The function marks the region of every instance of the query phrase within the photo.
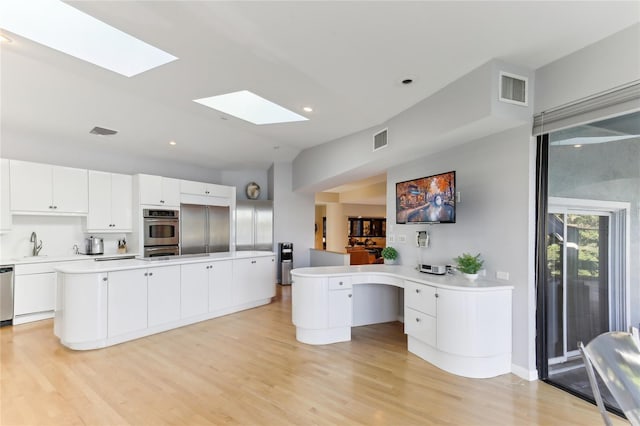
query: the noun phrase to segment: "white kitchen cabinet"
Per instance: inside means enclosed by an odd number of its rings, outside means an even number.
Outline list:
[[[56,272],[50,272],[46,273],[42,273],[22,275],[16,275],[14,278],[14,316],[18,317],[22,315],[46,312],[50,311],[52,315],[55,308],[56,276]]]
[[[235,195],[235,187],[209,183],[181,180],[180,185],[180,193],[185,194],[198,195],[210,197],[217,197],[228,198]]]
[[[251,257],[233,260],[233,276],[234,280],[233,295],[233,305],[241,305],[252,301],[270,298],[275,296],[275,260],[273,256],[267,257]]]
[[[212,312],[223,310],[232,306],[233,280],[233,266],[232,261],[228,260],[229,261],[220,261],[211,263],[208,271],[209,299],[209,311]]]
[[[131,232],[132,228],[132,177],[128,175],[110,173],[95,171],[89,171],[89,209],[87,219],[87,232]]]
[[[87,170],[20,161],[10,159],[10,201],[12,213],[33,214],[43,214],[87,215],[88,210],[88,177]]]
[[[0,159],[0,232],[5,232],[11,230],[12,226],[12,219],[10,207],[10,179],[9,160],[5,159]]]
[[[180,302],[181,298],[181,275],[180,266],[170,266],[147,269],[148,306],[148,326],[151,327],[168,323],[179,320],[181,315],[181,306]]]
[[[198,263],[194,264],[181,265],[181,318],[187,318],[208,313],[209,293],[209,272],[211,265],[207,263]]]
[[[352,289],[346,290],[334,290],[328,292],[328,328],[343,327],[351,327],[353,314],[352,293]]]
[[[148,270],[129,270],[110,272],[108,274],[108,292],[107,333],[108,337],[113,337],[141,330],[147,328],[147,307],[148,291],[147,286]]]
[[[511,316],[511,296],[509,292],[468,292],[445,289],[438,289],[437,344],[438,349],[446,353],[476,357],[489,357],[499,353],[511,352],[511,340],[504,336],[511,336],[511,324],[504,321]]]
[[[140,174],[136,176],[138,180],[139,198],[140,204],[157,206],[176,207],[180,207],[180,180],[158,176]]]

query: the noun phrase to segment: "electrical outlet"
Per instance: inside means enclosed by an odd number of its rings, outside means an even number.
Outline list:
[[[386,237],[386,241],[389,243],[394,243],[395,241],[395,236],[392,234],[388,234]]]
[[[406,242],[406,235],[402,234],[400,235],[398,235],[398,242],[402,243]]]
[[[509,274],[508,272],[498,271],[496,273],[496,278],[502,280],[509,280]]]

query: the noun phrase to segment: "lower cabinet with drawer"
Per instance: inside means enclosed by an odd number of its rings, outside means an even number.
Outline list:
[[[408,336],[408,350],[446,371],[467,377],[482,378],[497,376],[511,372],[511,289],[497,289],[493,291],[483,291],[455,290],[435,287],[410,281],[405,281],[405,332]]]
[[[14,281],[15,285],[14,302],[14,324],[19,324],[53,317],[55,308],[56,298],[56,274],[53,268],[55,263],[39,263],[37,264],[16,265]]]

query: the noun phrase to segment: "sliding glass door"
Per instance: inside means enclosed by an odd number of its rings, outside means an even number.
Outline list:
[[[547,326],[549,365],[554,366],[551,371],[557,370],[557,366],[570,362],[579,357],[578,342],[588,342],[600,334],[610,331],[609,308],[609,215],[601,212],[569,213],[565,210],[549,213],[547,227],[550,231],[546,246],[548,268],[547,285],[547,310],[549,314]],[[550,210],[561,210],[552,205]]]
[[[578,347],[578,342],[587,343],[600,334],[615,330],[627,330],[630,324],[637,324],[640,311],[637,303],[638,287],[632,284],[640,279],[640,217],[637,213],[640,202],[640,111],[625,115],[544,134],[538,138],[538,233],[537,256],[538,328],[537,353],[540,378],[586,399],[594,400]],[[601,385],[604,401],[609,408],[618,412],[616,403]]]

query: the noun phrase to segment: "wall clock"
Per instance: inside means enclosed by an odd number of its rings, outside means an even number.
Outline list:
[[[249,182],[251,183],[247,184],[246,190],[246,194],[248,198],[253,200],[258,199],[258,198],[260,194],[260,186],[255,182]]]

